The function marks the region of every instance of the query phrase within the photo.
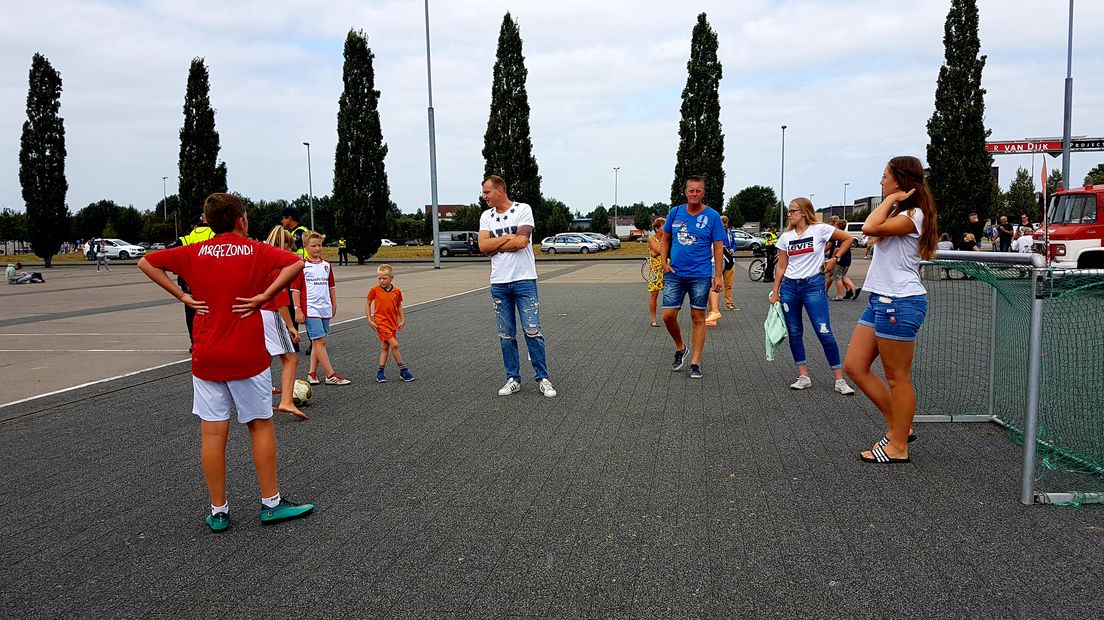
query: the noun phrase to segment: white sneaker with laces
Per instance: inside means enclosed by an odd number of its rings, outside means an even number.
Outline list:
[[[519,391],[521,386],[519,382],[512,378],[509,378],[506,383],[497,393],[501,396],[507,396],[515,393]]]
[[[794,383],[790,385],[790,388],[796,390],[802,390],[811,387],[812,383],[810,378],[806,375],[803,375],[798,377],[798,379]]]
[[[844,395],[851,395],[855,394],[855,390],[849,386],[845,379],[841,379],[835,380],[834,389],[837,392]]]
[[[555,397],[557,393],[553,386],[547,378],[540,380],[538,387],[542,394],[546,397]]]

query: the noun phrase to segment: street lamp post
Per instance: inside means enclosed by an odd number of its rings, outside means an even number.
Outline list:
[[[612,229],[613,235],[615,237],[617,237],[617,215],[618,193],[618,178],[619,166],[617,167],[613,167],[615,174],[615,197],[613,205],[614,211],[614,217]]]
[[[848,208],[847,199],[847,189],[849,185],[849,182],[845,182],[843,185],[843,199],[844,217],[846,220],[847,214],[847,206]]]
[[[424,0],[425,14],[427,62],[428,121],[431,187],[432,250],[434,255],[434,269],[440,269],[439,234],[439,213],[437,179],[435,139],[435,125],[432,92],[430,37],[428,0]]]
[[[1070,160],[1073,88],[1072,65],[1073,19],[1074,0],[1069,1],[1069,17],[1067,59],[1067,75],[1065,81],[1064,112],[1063,146],[1062,157],[1062,168],[1063,180],[1067,188],[1072,187],[1070,176]]]
[[[163,184],[163,219],[167,221],[167,191],[166,186],[167,176],[162,176]]]
[[[306,145],[308,162],[308,198],[310,214],[310,227],[312,231],[315,231],[314,218],[313,199],[312,175],[311,170],[310,143],[305,141],[301,144]]]
[[[779,226],[779,230],[785,230],[785,218],[786,204],[784,196],[784,173],[785,151],[785,131],[787,126],[782,124],[781,128],[782,132],[781,155],[781,170],[780,191],[779,202],[780,200]]]

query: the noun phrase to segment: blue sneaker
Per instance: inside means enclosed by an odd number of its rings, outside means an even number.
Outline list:
[[[309,503],[301,504],[297,504],[286,499],[281,499],[277,506],[270,508],[262,505],[260,516],[261,523],[265,525],[274,523],[285,520],[297,518],[305,515],[313,510],[314,505]]]
[[[415,379],[411,372],[405,366],[400,369],[400,375],[403,381],[408,382],[414,381]]]
[[[220,533],[226,531],[230,525],[230,521],[228,513],[221,513],[217,514],[208,514],[205,521],[208,526],[213,533]]]
[[[377,373],[376,379],[378,383],[383,383],[388,381],[384,370],[379,370]]]

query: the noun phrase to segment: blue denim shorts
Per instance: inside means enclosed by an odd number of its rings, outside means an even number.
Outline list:
[[[685,295],[689,294],[691,309],[705,310],[708,306],[708,297],[712,284],[712,279],[708,277],[704,278],[681,278],[677,273],[671,272],[664,275],[663,303],[662,308],[681,308]]]
[[[305,326],[310,340],[318,340],[327,337],[330,323],[330,319],[307,317],[305,320]]]
[[[918,332],[925,319],[928,305],[926,295],[920,295],[894,298],[871,292],[868,304],[857,323],[873,328],[877,337],[900,341],[915,341]]]

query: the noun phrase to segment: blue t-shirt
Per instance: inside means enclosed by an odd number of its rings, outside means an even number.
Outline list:
[[[671,265],[677,275],[686,278],[713,278],[712,249],[714,240],[724,242],[726,238],[725,230],[718,212],[707,206],[698,214],[691,216],[685,204],[671,209],[664,224],[664,232],[672,236],[670,256]]]

